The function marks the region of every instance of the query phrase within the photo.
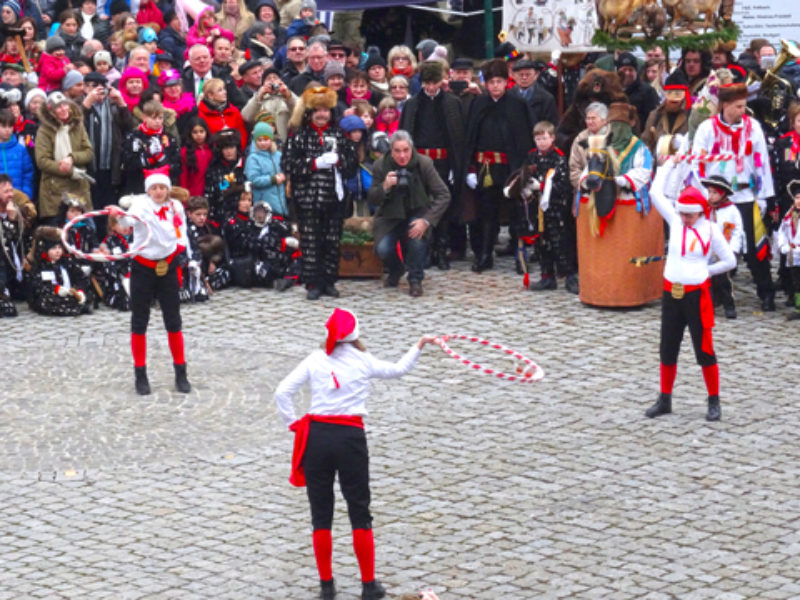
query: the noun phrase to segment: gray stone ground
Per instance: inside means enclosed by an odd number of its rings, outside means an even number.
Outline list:
[[[368,427],[371,456],[378,574],[394,596],[429,586],[444,599],[800,599],[800,427],[796,396],[796,325],[783,320],[787,311],[759,314],[746,270],[738,271],[739,320],[718,319],[715,335],[722,373],[723,422],[706,424],[704,385],[686,339],[675,392],[675,414],[651,422],[641,415],[657,391],[658,304],[638,310],[600,310],[586,307],[564,290],[539,294],[522,291],[508,258],[495,271],[475,276],[462,261],[450,272],[429,271],[424,298],[411,300],[404,282],[398,290],[384,290],[376,280],[341,282],[342,299],[307,303],[302,292],[224,290],[207,303],[183,309],[192,394],[174,393],[168,348],[157,310],[152,317],[149,364],[154,395],[144,398],[134,395],[126,316],[104,308],[90,318],[43,318],[23,309],[19,318],[0,322],[4,371],[0,410],[0,598],[311,599],[317,591],[305,495],[287,483],[292,438],[278,420],[272,399],[274,386],[290,368],[321,341],[325,317],[336,304],[357,310],[365,343],[381,358],[398,358],[421,333],[472,332],[531,354],[548,374],[534,386],[505,383],[469,371],[429,346],[415,370],[403,380],[374,383]],[[341,500],[334,527],[334,568],[342,600],[356,598],[361,588]],[[504,369],[514,368],[509,360],[454,343],[454,349]]]

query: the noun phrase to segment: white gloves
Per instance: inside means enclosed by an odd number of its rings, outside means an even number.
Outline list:
[[[472,189],[476,189],[478,184],[477,174],[475,173],[469,173],[466,178],[466,185]]]
[[[92,268],[88,265],[81,265],[80,268],[83,274],[88,277],[91,273]]]
[[[195,260],[190,260],[188,263],[188,268],[191,273],[196,277],[199,277],[200,273],[200,267],[199,263]]]
[[[287,247],[295,249],[299,247],[299,241],[297,238],[293,237],[285,237],[284,241]]]
[[[64,298],[69,296],[70,294],[70,289],[63,286],[57,286],[55,291],[58,296]]]
[[[510,185],[503,188],[503,193],[504,197],[509,198],[510,198],[510,190],[511,186]]]
[[[318,169],[327,169],[332,167],[336,165],[339,160],[339,155],[335,152],[332,151],[324,153],[315,160],[315,167]]]
[[[629,182],[628,181],[625,177],[621,176],[616,176],[615,181],[616,185],[620,188],[630,188]]]
[[[75,290],[73,294],[79,304],[83,305],[86,301],[86,297],[84,292],[80,290]]]
[[[148,151],[150,155],[157,155],[161,154],[163,149],[162,145],[156,136],[154,136],[149,139],[148,146]]]

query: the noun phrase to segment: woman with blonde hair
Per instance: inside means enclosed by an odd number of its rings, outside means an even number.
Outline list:
[[[417,71],[417,61],[412,50],[408,46],[402,45],[398,45],[391,48],[387,55],[388,71],[387,75],[390,79],[397,75],[402,75],[409,80],[411,93],[413,95],[417,94],[421,88],[421,83]]]

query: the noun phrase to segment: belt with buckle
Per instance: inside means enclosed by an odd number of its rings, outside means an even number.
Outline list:
[[[155,270],[157,276],[161,277],[167,274],[170,265],[182,249],[183,248],[178,248],[170,255],[162,259],[156,260],[148,259],[139,255],[134,256],[135,261],[142,265]]]

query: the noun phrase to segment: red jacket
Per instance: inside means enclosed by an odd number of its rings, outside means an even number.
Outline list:
[[[157,6],[153,0],[151,0],[145,4],[140,5],[136,18],[137,23],[141,25],[145,25],[153,23],[156,24],[160,27],[159,31],[167,28],[167,26],[164,21],[163,15],[161,11]],[[175,57],[176,60],[181,57]]]
[[[46,52],[41,54],[37,70],[39,76],[38,87],[42,88],[48,94],[55,90],[60,90],[63,78],[66,74],[65,66],[70,62],[66,56],[58,58]]]
[[[224,129],[229,128],[238,130],[241,136],[242,151],[244,152],[248,139],[248,132],[240,112],[236,107],[228,103],[225,109],[221,112],[210,108],[203,99],[198,106],[198,116],[206,122],[212,135]]]

